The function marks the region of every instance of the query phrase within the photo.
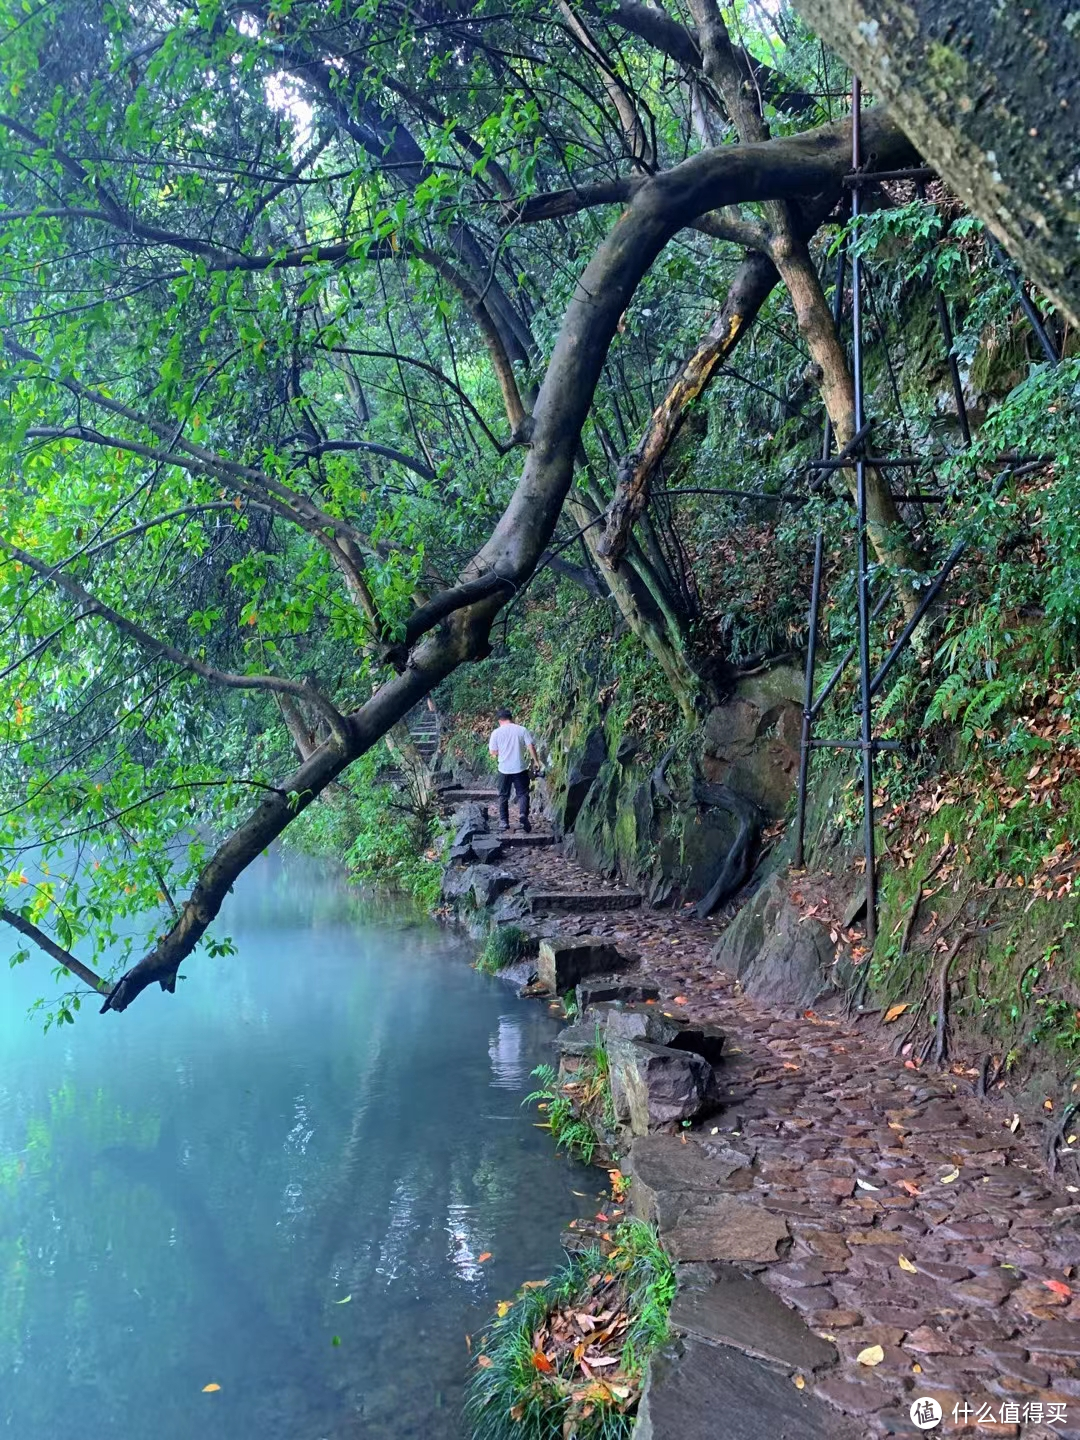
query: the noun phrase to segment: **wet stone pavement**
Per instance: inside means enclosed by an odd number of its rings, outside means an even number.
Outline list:
[[[663,1379],[658,1380],[642,1429],[647,1436],[810,1435],[878,1436],[923,1434],[910,1415],[920,1396],[937,1400],[944,1416],[931,1433],[1080,1439],[1080,1192],[1048,1176],[1038,1152],[989,1102],[974,1098],[970,1080],[947,1072],[915,1072],[890,1055],[876,1018],[851,1021],[812,1012],[784,1019],[760,1009],[708,961],[723,922],[646,909],[528,917],[525,922],[537,935],[602,935],[639,954],[645,973],[660,987],[663,1008],[719,1026],[729,1038],[720,1073],[725,1106],[684,1141],[707,1152],[726,1145],[750,1158],[750,1166],[719,1185],[786,1225],[788,1237],[772,1262],[742,1268],[835,1349],[835,1362],[803,1374],[797,1359],[776,1371],[774,1387],[792,1385],[817,1408],[804,1416],[778,1412],[774,1426],[743,1429],[729,1421],[722,1392],[707,1398],[683,1395],[662,1425]],[[595,893],[616,890],[550,848],[514,854],[513,865],[532,891]],[[732,1365],[687,1332],[679,1384],[684,1391],[700,1370],[706,1389],[742,1384]],[[822,1426],[823,1405],[836,1422]]]

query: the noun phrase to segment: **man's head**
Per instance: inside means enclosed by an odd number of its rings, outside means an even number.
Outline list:
[[[512,716],[510,710],[504,707],[497,712],[497,718],[500,724],[508,723],[512,721]]]

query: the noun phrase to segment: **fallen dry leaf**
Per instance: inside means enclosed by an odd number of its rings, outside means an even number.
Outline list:
[[[952,1171],[940,1177],[940,1183],[944,1184],[948,1184],[952,1183],[959,1178],[960,1172],[958,1168],[954,1168]]]
[[[879,1345],[872,1345],[859,1352],[856,1358],[857,1362],[865,1366],[872,1367],[881,1363],[884,1358],[884,1349]]]
[[[800,1390],[804,1389],[806,1383],[805,1378],[800,1374],[796,1374],[793,1381],[796,1388]]]
[[[898,1258],[899,1267],[907,1273],[917,1273],[917,1267],[905,1256],[902,1253]]]
[[[907,1002],[892,1005],[886,1012],[883,1018],[883,1023],[892,1023],[909,1008]]]
[[[544,1373],[552,1373],[555,1368],[544,1352],[539,1350],[532,1353],[531,1362],[535,1369]]]
[[[1051,1279],[1043,1281],[1044,1286],[1054,1293],[1066,1299],[1071,1298],[1073,1292],[1069,1286],[1063,1282]]]
[[[202,1388],[202,1393],[213,1393],[221,1390],[221,1386],[216,1383],[210,1383],[203,1387]]]
[[[505,1301],[498,1301],[496,1308],[497,1314],[499,1318],[504,1318],[511,1308],[511,1302]]]
[[[491,1368],[493,1361],[488,1355],[479,1355],[477,1358],[477,1364],[482,1368]]]
[[[483,1263],[492,1258],[492,1252],[482,1252],[477,1258],[477,1263]]]
[[[898,1180],[896,1184],[910,1196],[918,1196],[920,1192],[919,1188],[911,1182],[906,1180]]]

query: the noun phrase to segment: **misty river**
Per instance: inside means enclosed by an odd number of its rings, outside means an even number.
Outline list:
[[[26,1013],[34,998],[51,992],[51,962],[34,959],[0,976],[0,1432],[21,1440],[437,1440],[462,1438],[461,1400],[468,1364],[466,1340],[523,1281],[547,1276],[561,1263],[560,1229],[600,1187],[588,1171],[559,1157],[524,1098],[557,1026],[543,1008],[469,967],[477,946],[404,909],[365,901],[322,865],[273,854],[258,859],[230,897],[218,928],[239,946],[234,958],[191,958],[174,997],[151,989],[123,1015],[98,1016],[91,1000],[74,1024],[43,1033],[41,1017]]]

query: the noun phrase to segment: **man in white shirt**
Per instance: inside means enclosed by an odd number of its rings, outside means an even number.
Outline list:
[[[521,829],[528,834],[531,829],[529,818],[529,796],[530,774],[528,763],[529,756],[539,771],[540,764],[533,737],[524,727],[513,723],[510,710],[504,708],[497,712],[498,725],[491,735],[489,742],[489,752],[498,762],[499,778],[498,782],[500,825],[503,830],[509,830],[509,801],[512,788],[517,800]]]

